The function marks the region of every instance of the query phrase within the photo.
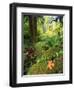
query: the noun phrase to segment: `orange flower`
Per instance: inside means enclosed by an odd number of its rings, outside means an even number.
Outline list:
[[[48,67],[51,71],[55,65],[53,61],[51,60],[49,61],[48,62]]]

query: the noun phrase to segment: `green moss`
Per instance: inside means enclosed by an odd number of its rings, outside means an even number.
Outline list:
[[[47,67],[47,63],[45,62],[39,62],[41,63],[37,63],[31,66],[33,67],[30,67],[28,73],[26,73],[30,75],[39,74],[46,74],[48,69]]]
[[[63,71],[63,64],[62,60],[59,59],[61,58],[57,58],[54,62],[55,65],[52,69],[51,71],[48,67],[48,62],[46,61],[42,61],[35,64],[30,67],[27,74],[30,75],[43,74],[51,74],[62,73]]]

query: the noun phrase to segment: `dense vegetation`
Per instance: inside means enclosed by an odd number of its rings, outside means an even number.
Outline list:
[[[24,14],[23,19],[23,36],[24,40],[23,38],[24,43],[23,48],[24,66],[23,71],[25,75],[31,75],[40,74],[44,74],[63,73],[63,16],[42,16],[34,15],[36,16],[32,15],[27,15],[25,16]]]

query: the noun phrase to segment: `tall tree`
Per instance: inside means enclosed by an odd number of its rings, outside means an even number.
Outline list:
[[[31,39],[32,43],[35,43],[36,39],[37,27],[37,16],[30,15],[29,18],[30,31],[31,35]]]

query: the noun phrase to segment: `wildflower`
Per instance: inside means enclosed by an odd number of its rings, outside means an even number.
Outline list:
[[[55,65],[55,63],[51,60],[49,61],[48,62],[48,69],[52,70]]]

